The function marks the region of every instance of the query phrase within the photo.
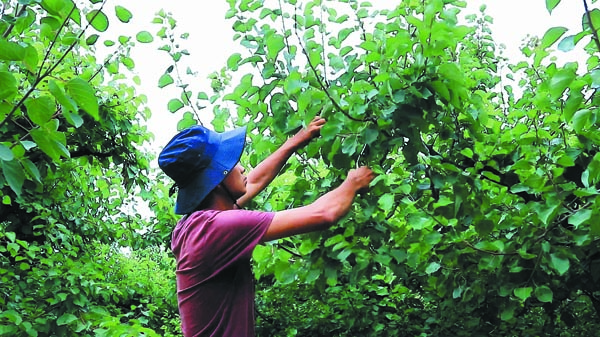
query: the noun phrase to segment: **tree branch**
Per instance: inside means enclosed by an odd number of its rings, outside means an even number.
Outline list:
[[[59,59],[45,72],[43,72],[43,66],[47,59],[53,47],[58,39],[60,32],[66,24],[77,7],[74,4],[73,7],[63,22],[52,43],[49,47],[35,80],[33,84],[30,88],[17,104],[13,108],[0,123],[0,128],[2,128],[7,122],[24,103],[42,81],[45,78],[51,74],[62,62],[78,43],[78,41],[83,35],[94,19],[101,11],[97,11],[86,26],[80,33],[77,40],[71,44]],[[104,5],[106,3],[103,3],[101,9]]]

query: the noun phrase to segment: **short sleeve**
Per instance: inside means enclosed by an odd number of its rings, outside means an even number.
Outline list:
[[[239,210],[232,210],[219,213],[215,218],[214,222],[211,226],[210,237],[215,253],[216,264],[224,266],[239,259],[250,259],[254,248],[260,241],[266,232],[274,216],[273,213]]]
[[[188,270],[196,270],[196,276],[204,280],[208,279],[241,260],[249,260],[255,247],[260,241],[266,232],[274,216],[275,213],[243,210],[230,210],[226,211],[203,211],[192,214],[175,231],[173,237],[173,250],[178,261],[178,272],[184,272]]]

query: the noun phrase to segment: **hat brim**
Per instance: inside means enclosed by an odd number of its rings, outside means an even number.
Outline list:
[[[179,187],[175,209],[175,214],[188,214],[195,210],[206,197],[216,186],[222,182],[240,160],[245,145],[246,137],[246,126],[222,133],[211,132],[209,137],[211,137],[210,141],[219,144],[216,152],[209,165],[201,172],[191,179],[189,183],[184,186]]]

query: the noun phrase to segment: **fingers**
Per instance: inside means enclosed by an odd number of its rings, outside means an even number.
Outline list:
[[[327,121],[323,118],[319,116],[315,116],[317,117],[314,117],[310,124],[310,125],[321,126],[325,124],[326,122]]]
[[[359,193],[362,193],[367,191],[371,182],[374,180],[375,176],[374,172],[370,168],[363,166],[349,172],[348,178],[352,180],[356,187]]]
[[[308,127],[309,131],[314,132],[317,136],[320,131],[321,128],[325,125],[326,121],[325,119],[319,116],[316,116],[311,122]]]
[[[326,120],[320,116],[316,116],[310,123],[305,130],[303,130],[308,137],[309,141],[314,138],[320,136],[320,131],[325,124]]]

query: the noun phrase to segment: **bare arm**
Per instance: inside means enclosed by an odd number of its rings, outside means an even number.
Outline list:
[[[270,184],[293,153],[308,143],[314,138],[319,136],[320,130],[325,123],[325,119],[316,116],[307,128],[303,129],[289,139],[279,148],[258,165],[258,166],[248,173],[248,179],[245,194],[236,201],[242,207]]]
[[[277,212],[261,241],[264,242],[299,234],[325,229],[336,223],[341,218],[348,213],[356,195],[361,192],[366,190],[374,177],[373,171],[366,167],[350,171],[346,180],[338,187],[322,196],[310,205],[288,210]]]

